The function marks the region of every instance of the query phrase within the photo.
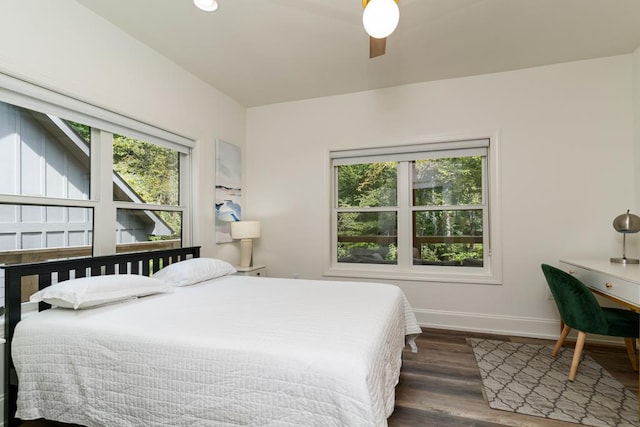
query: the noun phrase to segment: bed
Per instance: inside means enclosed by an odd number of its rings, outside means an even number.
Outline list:
[[[204,264],[223,261],[200,258],[198,247],[181,249],[6,267],[7,305],[7,347],[5,376],[15,369],[18,381],[17,403],[5,413],[23,419],[45,419],[90,426],[314,425],[319,426],[384,426],[393,409],[403,349],[408,343],[415,352],[414,338],[421,332],[404,294],[395,286],[387,284],[248,277],[215,267],[217,275],[202,276],[198,272]],[[125,275],[94,280],[133,281],[132,275],[153,276],[171,288],[150,295],[79,309],[55,307],[20,318],[20,304],[14,295],[17,277],[39,271],[40,293],[48,291],[52,273],[65,280],[72,264],[82,272],[70,276]],[[15,385],[4,394],[15,397]]]

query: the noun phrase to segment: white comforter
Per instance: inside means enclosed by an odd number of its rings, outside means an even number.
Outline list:
[[[22,419],[42,418],[90,426],[221,426],[225,425],[286,426],[384,426],[394,407],[394,388],[398,380],[405,339],[421,332],[402,291],[394,285],[228,276],[206,283],[178,289],[172,294],[158,295],[104,307],[77,311],[55,308],[28,317],[18,324],[13,341],[12,353],[19,380],[18,417]]]

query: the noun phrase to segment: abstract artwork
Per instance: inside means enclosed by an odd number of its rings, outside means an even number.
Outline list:
[[[241,149],[237,146],[221,140],[216,140],[216,171],[215,194],[215,227],[216,243],[227,243],[232,241],[230,230],[231,228],[230,223],[241,220]]]

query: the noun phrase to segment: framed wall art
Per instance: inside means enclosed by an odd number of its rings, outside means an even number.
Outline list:
[[[237,146],[218,139],[216,142],[215,207],[215,235],[216,243],[227,243],[232,241],[230,223],[241,220],[241,149]]]

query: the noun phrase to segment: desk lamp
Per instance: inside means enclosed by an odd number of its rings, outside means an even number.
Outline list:
[[[249,267],[253,265],[252,252],[252,239],[259,238],[261,233],[259,221],[240,221],[231,223],[231,235],[232,239],[240,239],[240,267]]]
[[[622,257],[610,258],[611,263],[630,264],[639,264],[640,260],[638,259],[626,257],[626,235],[632,233],[636,233],[640,231],[640,217],[629,213],[629,209],[627,212],[616,217],[613,222],[613,226],[615,230],[623,234],[623,244]]]

